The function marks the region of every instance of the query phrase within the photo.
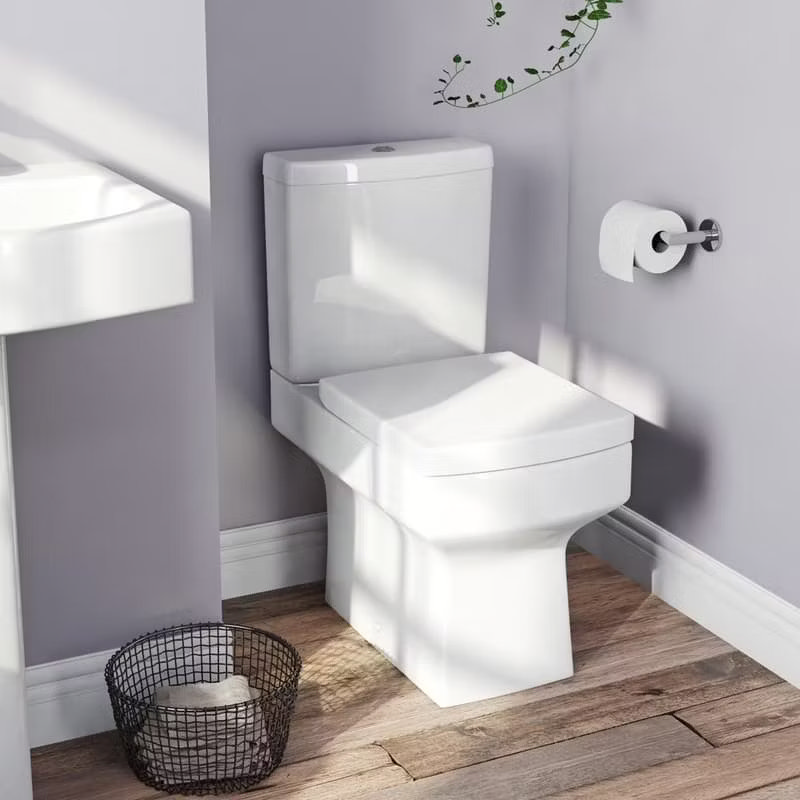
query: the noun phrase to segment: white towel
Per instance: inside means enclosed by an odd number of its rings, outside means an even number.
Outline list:
[[[200,683],[182,686],[162,686],[156,691],[153,708],[149,711],[137,739],[142,758],[147,761],[154,777],[174,785],[242,776],[258,772],[270,756],[266,722],[261,706],[256,703],[246,707],[224,709],[220,707],[247,702],[260,696],[260,691],[251,688],[244,676],[232,676],[217,683]],[[183,709],[210,709],[207,713]]]
[[[155,696],[155,704],[159,706],[165,706],[187,708],[211,708],[245,702],[260,696],[258,690],[252,689],[244,676],[238,675],[233,675],[222,681],[214,683],[199,683],[176,686],[164,686],[157,688]]]

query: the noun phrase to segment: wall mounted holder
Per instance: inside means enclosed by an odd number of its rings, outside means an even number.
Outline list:
[[[721,226],[716,220],[706,219],[699,225],[699,230],[682,233],[678,233],[663,231],[658,234],[657,238],[660,239],[660,244],[667,246],[700,245],[708,252],[716,252],[721,248],[723,239]]]

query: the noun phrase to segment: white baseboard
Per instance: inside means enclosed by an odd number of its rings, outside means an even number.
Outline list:
[[[114,651],[108,651],[26,668],[25,672],[28,727],[31,747],[36,747],[112,729],[114,724],[104,678],[105,665]]]
[[[641,584],[667,603],[794,685],[800,687],[800,610],[777,596],[630,509],[623,508],[582,530],[576,538],[576,542]]]
[[[223,598],[230,598],[324,579],[326,548],[326,514],[317,514],[282,521],[221,532],[221,555]],[[113,729],[114,724],[104,678],[105,666],[114,650],[26,668],[25,678],[30,747],[43,746]]]
[[[327,523],[326,514],[315,514],[296,518],[226,531],[221,534],[222,598],[227,599],[322,580],[325,575]]]

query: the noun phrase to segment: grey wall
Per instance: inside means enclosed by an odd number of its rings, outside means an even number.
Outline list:
[[[590,371],[623,401],[627,396],[644,417],[637,430],[632,507],[728,565],[795,604],[800,604],[800,539],[794,531],[800,429],[796,424],[800,355],[799,276],[792,232],[796,226],[800,160],[797,147],[800,135],[793,47],[775,40],[776,19],[782,31],[792,31],[800,21],[800,8],[789,2],[752,5],[740,0],[660,0],[626,4],[616,24],[607,27],[607,47],[614,57],[595,60],[591,69],[578,70],[572,127],[573,152],[568,317],[578,357],[577,372]],[[632,286],[606,278],[597,267],[597,233],[604,210],[623,197],[675,208],[695,222],[712,215],[723,223],[726,244],[718,255],[696,255],[688,266],[663,277],[642,274]],[[600,375],[609,364],[614,374]]]
[[[9,361],[27,661],[30,665],[117,646],[134,635],[172,622],[219,617],[220,590],[213,364],[213,330],[209,250],[208,161],[204,10],[202,0],[70,0],[30,0],[20,3],[3,1],[3,23],[0,29],[0,129],[20,137],[45,138],[62,150],[101,161],[191,209],[195,236],[197,302],[192,306],[9,339]],[[15,151],[29,144],[0,136],[0,150]]]
[[[457,15],[452,0],[340,0],[324,3],[301,0],[279,4],[253,0],[207,0],[207,12],[218,401],[220,423],[222,528],[227,528],[318,511],[324,507],[323,487],[314,467],[269,427],[268,360],[261,155],[271,149],[464,134],[493,143],[497,157],[489,328],[492,348],[512,348],[533,358],[538,355],[543,323],[559,330],[564,322],[568,170],[567,107],[569,87],[561,77],[489,112],[459,111],[431,106],[437,77],[456,51],[472,58],[485,84],[544,48],[561,26],[560,3],[515,6],[516,23],[491,32],[485,28],[485,3],[459,4]]]

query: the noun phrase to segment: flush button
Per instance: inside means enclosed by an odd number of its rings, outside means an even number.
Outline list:
[[[380,145],[372,148],[372,151],[378,153],[382,153],[395,152],[396,148],[390,145]]]

